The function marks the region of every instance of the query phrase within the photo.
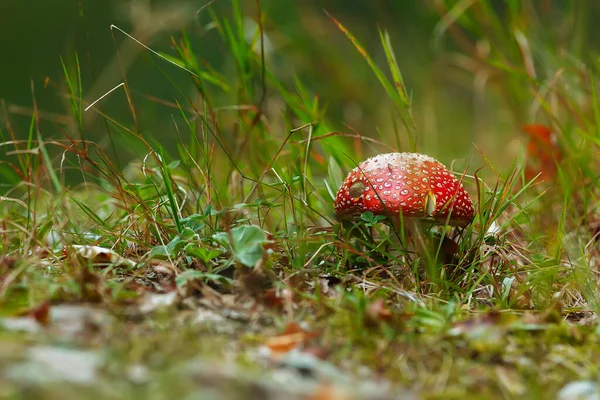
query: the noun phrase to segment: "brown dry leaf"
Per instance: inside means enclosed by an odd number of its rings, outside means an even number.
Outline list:
[[[544,322],[540,315],[532,312],[527,311],[529,312],[525,312],[521,318],[521,322],[524,324],[529,325],[542,325]]]
[[[393,316],[391,311],[387,308],[383,299],[379,298],[369,304],[366,309],[366,316],[368,317],[367,321],[376,324],[382,322],[388,323],[392,321]]]
[[[48,327],[50,324],[50,302],[46,301],[38,305],[18,314],[18,318],[13,318],[13,321],[18,320],[30,319],[34,321],[41,327]],[[24,326],[26,324],[23,320]]]
[[[12,270],[16,268],[17,260],[17,258],[13,256],[4,256],[0,257],[0,270]]]
[[[524,293],[520,295],[519,295],[515,301],[515,306],[522,309],[531,309],[532,305],[531,296],[528,291]]]
[[[41,326],[47,327],[50,322],[50,304],[47,300],[39,305],[27,311],[25,315],[29,316],[36,320]]]
[[[177,269],[171,263],[164,261],[160,260],[152,259],[147,264],[152,270],[158,274],[169,276],[175,276],[177,273]]]
[[[40,259],[44,259],[49,257],[51,253],[47,248],[39,246],[35,246],[32,251],[33,255],[40,258]]]
[[[458,322],[454,323],[449,333],[452,335],[457,335],[468,334],[480,330],[484,330],[489,327],[497,326],[501,324],[501,315],[497,310],[492,310],[484,314],[477,316],[473,318]]]
[[[245,291],[250,294],[254,296],[261,296],[266,290],[272,286],[272,281],[271,277],[264,272],[261,268],[254,268],[253,270],[239,274],[238,278],[241,282]]]
[[[448,333],[450,336],[459,336],[466,339],[472,349],[478,352],[500,351],[503,344],[503,339],[510,328],[510,323],[514,316],[502,315],[497,311],[493,310],[486,313],[467,320],[455,323]]]
[[[522,276],[521,279],[515,279],[511,282],[511,286],[509,290],[509,297],[514,303],[514,307],[526,310],[532,308],[532,294],[530,289],[522,290],[522,287],[524,278]]]
[[[17,264],[17,258],[10,256],[0,256],[0,283],[3,283],[6,278],[11,276],[11,271],[15,269]]]
[[[546,309],[541,316],[542,321],[546,323],[555,323],[557,324],[563,322],[563,306],[561,301],[556,301]]]
[[[282,334],[268,339],[264,345],[275,355],[282,355],[290,351],[304,346],[310,340],[318,336],[315,332],[308,332],[304,330],[295,322],[290,322]]]
[[[272,288],[265,291],[262,295],[262,300],[263,304],[271,308],[284,309],[287,304],[291,304],[293,300],[293,292],[286,288],[282,289]]]

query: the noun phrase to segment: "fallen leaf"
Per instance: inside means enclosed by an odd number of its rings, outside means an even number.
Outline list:
[[[148,266],[152,268],[156,273],[163,275],[171,276],[175,276],[177,271],[176,270],[174,266],[170,263],[165,262],[160,260],[151,260],[148,262]]]
[[[241,283],[245,291],[250,294],[254,296],[258,296],[262,295],[262,293],[273,285],[272,278],[268,275],[260,268],[256,268],[249,270],[240,270],[236,276]]]
[[[40,325],[44,326],[48,326],[50,321],[50,303],[47,301],[29,310],[26,314],[30,316],[36,320]]]
[[[283,309],[287,304],[291,304],[293,300],[293,292],[286,288],[280,289],[276,288],[272,288],[265,291],[262,295],[262,301],[266,306],[274,308]]]
[[[368,321],[376,324],[382,322],[389,323],[392,319],[392,313],[385,305],[383,298],[379,298],[369,304],[366,309],[366,316],[368,317]]]
[[[50,252],[46,247],[36,246],[35,246],[32,251],[32,254],[41,259],[43,259],[48,258],[51,253]]]
[[[3,256],[1,257],[0,258],[0,270],[12,270],[16,268],[17,261],[18,261],[16,257],[12,256]]]
[[[557,164],[562,160],[562,154],[557,144],[550,127],[539,124],[529,124],[523,126],[523,131],[529,135],[529,142],[527,146],[527,163],[525,171],[526,179],[531,180],[540,173],[543,180],[551,180],[555,177],[557,170]]]
[[[71,245],[63,248],[62,252],[63,256],[67,256],[70,249],[79,257],[90,262],[91,264],[103,266],[107,266],[109,265],[133,268],[137,265],[134,261],[124,258],[114,251],[110,249],[98,246],[84,245]]]
[[[459,336],[465,339],[469,344],[471,348],[478,352],[500,351],[503,344],[503,339],[510,328],[509,321],[511,317],[502,315],[497,311],[493,310],[468,320],[457,322],[453,326],[447,333],[451,336]]]
[[[308,332],[303,329],[295,322],[291,322],[286,327],[282,334],[268,339],[265,344],[265,345],[270,351],[272,355],[276,357],[303,346],[310,340],[318,336],[315,332]]]
[[[312,394],[307,397],[306,400],[349,400],[350,398],[347,392],[338,387],[335,386],[328,383],[321,383]]]
[[[305,343],[307,339],[306,335],[303,333],[295,333],[291,334],[287,334],[270,338],[266,343],[266,345],[273,353],[280,354],[286,353],[293,349],[298,347]]]
[[[498,325],[501,323],[501,315],[497,310],[492,310],[484,314],[477,316],[473,318],[458,322],[454,323],[452,327],[449,332],[450,335],[461,335],[471,333],[479,330]]]
[[[282,334],[283,335],[293,334],[300,333],[305,333],[304,329],[302,329],[298,323],[294,322],[289,322]]]

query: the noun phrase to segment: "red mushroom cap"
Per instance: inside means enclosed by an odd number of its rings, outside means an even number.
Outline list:
[[[472,200],[460,181],[439,162],[431,157],[416,153],[387,153],[370,158],[360,163],[347,177],[338,191],[334,205],[336,215],[339,220],[351,219],[365,212],[370,211],[377,215],[395,216],[400,214],[404,218],[412,218],[427,219],[457,226],[465,226],[474,219],[474,210]]]

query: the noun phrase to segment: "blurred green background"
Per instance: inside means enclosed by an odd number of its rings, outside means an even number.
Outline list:
[[[310,93],[319,97],[319,104],[326,105],[326,118],[336,130],[359,133],[382,141],[399,150],[393,136],[395,116],[382,88],[362,57],[326,14],[325,10],[348,27],[387,74],[385,56],[379,38],[378,28],[389,31],[406,86],[411,91],[418,128],[418,148],[448,163],[458,158],[458,167],[469,164],[482,150],[493,163],[506,166],[517,155],[523,138],[519,125],[544,118],[531,111],[535,97],[527,92],[518,98],[502,95],[504,81],[474,54],[488,54],[497,45],[499,30],[490,21],[489,32],[463,32],[464,38],[451,34],[459,11],[476,7],[476,1],[426,1],[260,0],[264,21],[266,63],[282,82],[292,85],[297,76]],[[114,24],[159,52],[175,55],[170,37],[177,38],[182,28],[190,35],[194,52],[213,69],[228,76],[235,70],[234,61],[211,23],[211,12],[225,18],[232,13],[231,1],[217,0],[205,9],[207,1],[77,0],[50,2],[39,0],[21,0],[0,2],[0,47],[3,53],[0,69],[0,96],[5,102],[1,115],[3,140],[8,140],[7,118],[17,137],[27,138],[34,96],[41,113],[41,132],[44,138],[63,138],[68,131],[69,108],[61,59],[72,74],[75,67],[77,53],[81,67],[83,104],[89,104],[123,80],[124,70],[132,91],[141,131],[167,147],[172,146],[180,111],[168,104],[198,95],[188,73],[158,58],[110,26]],[[561,49],[568,49],[570,55],[594,62],[599,43],[594,22],[600,11],[600,3],[592,1],[541,1],[523,1],[523,7],[535,8],[539,20],[517,21],[507,19],[509,1],[490,2],[499,20],[534,33],[529,39],[532,53],[556,63],[556,69],[538,70],[548,78],[560,68]],[[132,120],[123,90],[117,90],[98,104],[107,115],[125,125],[131,126]],[[109,144],[103,120],[93,112],[84,113],[84,138],[97,141],[108,150]],[[121,162],[143,156],[147,149],[130,138],[123,138],[117,152]],[[240,101],[234,90],[227,92],[211,85],[214,106],[235,106]],[[242,5],[250,37],[255,30],[258,13],[257,1],[243,0]],[[266,99],[267,112],[274,120],[284,112],[285,105],[271,90]],[[536,40],[552,43],[537,54]],[[382,148],[361,150],[366,157]],[[461,46],[461,40],[473,44],[472,48]],[[280,126],[282,138],[290,127]],[[556,52],[550,56],[541,52],[549,49]]]

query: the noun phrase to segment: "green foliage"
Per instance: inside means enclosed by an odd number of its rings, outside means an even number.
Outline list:
[[[213,239],[228,250],[232,255],[235,261],[247,267],[254,267],[263,256],[265,252],[265,245],[268,241],[266,233],[263,230],[256,226],[243,225],[238,227],[233,228],[228,232],[220,232],[213,235]]]
[[[368,226],[372,226],[386,219],[386,217],[382,215],[375,215],[371,212],[366,212],[361,215],[361,220],[365,222]]]
[[[220,274],[202,272],[197,270],[189,269],[184,271],[177,276],[175,281],[178,288],[181,288],[187,284],[188,282],[197,280],[211,282],[220,282],[229,283],[232,281]]]

